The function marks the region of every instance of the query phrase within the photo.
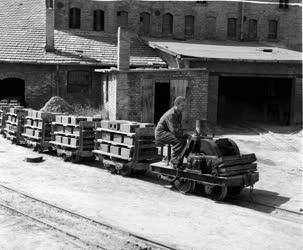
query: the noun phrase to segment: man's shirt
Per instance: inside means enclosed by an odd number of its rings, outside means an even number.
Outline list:
[[[155,132],[155,137],[157,138],[161,137],[161,133],[166,132],[170,132],[176,136],[177,137],[182,137],[183,133],[182,126],[182,112],[176,109],[178,108],[175,107],[173,107],[167,111],[160,119],[160,120],[157,125]]]

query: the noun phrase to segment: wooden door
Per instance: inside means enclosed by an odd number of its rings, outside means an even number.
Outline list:
[[[151,79],[144,79],[142,85],[142,122],[148,122],[153,123],[154,111],[154,88],[153,83]]]
[[[183,119],[184,123],[183,126],[186,127],[187,127],[189,118],[190,102],[189,98],[188,97],[188,81],[186,80],[171,80],[171,107],[172,105],[173,107],[175,98],[179,96],[182,96],[186,98],[186,104],[187,104],[185,112],[183,114]]]

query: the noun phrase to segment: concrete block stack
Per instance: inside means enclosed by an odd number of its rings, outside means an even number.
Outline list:
[[[96,143],[94,152],[101,155],[111,157],[116,157],[120,159],[128,160],[132,160],[139,155],[144,158],[144,153],[148,152],[149,155],[157,154],[158,151],[154,144],[154,124],[148,123],[142,123],[134,122],[123,120],[117,120],[113,121],[107,120],[103,120],[100,127],[96,129]],[[136,156],[135,152],[137,152],[137,156]]]
[[[46,141],[50,141],[51,139],[51,124],[55,119],[55,114],[47,112],[43,112],[35,110],[30,109],[29,111],[28,109],[28,114],[25,118],[25,122],[24,127],[25,128],[24,133],[21,135],[27,139],[25,140],[34,141],[39,141],[41,140]]]
[[[53,134],[52,143],[54,144],[72,148],[78,148],[82,150],[90,151],[94,149],[94,137],[95,139],[94,131],[95,127],[101,120],[101,118],[97,116],[91,117],[78,116],[68,115],[57,115],[55,121],[52,125],[53,127]]]

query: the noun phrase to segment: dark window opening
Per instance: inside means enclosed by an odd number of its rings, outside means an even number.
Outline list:
[[[7,79],[0,80],[0,100],[4,99],[11,100],[17,100],[19,101],[21,105],[26,106],[25,101],[25,81],[21,79],[17,78],[5,78]]]
[[[69,18],[69,28],[74,29],[80,29],[81,21],[81,10],[78,8],[72,8],[70,9]]]
[[[146,12],[144,12],[140,14],[140,28],[139,33],[144,35],[148,35],[150,32],[150,14]]]
[[[208,16],[210,17],[207,17],[206,22],[206,28],[205,26],[206,34],[206,38],[208,39],[212,39],[216,37],[216,17],[212,16]]]
[[[248,23],[248,38],[251,40],[257,39],[257,20],[253,19],[250,19]]]
[[[104,31],[104,11],[102,10],[95,10],[94,13],[94,30],[97,31]]]
[[[54,8],[54,0],[46,0],[46,7],[52,9]]]
[[[124,11],[118,11],[117,14],[117,26],[120,27],[127,27],[128,25],[128,12]]]
[[[173,32],[173,15],[169,13],[165,13],[167,14],[163,15],[162,29],[162,33],[165,35],[171,35]]]
[[[279,8],[281,9],[285,8],[283,9],[287,9],[289,6],[289,0],[279,0]]]
[[[228,18],[227,31],[227,36],[230,38],[235,38],[237,35],[237,18]]]
[[[87,94],[90,89],[91,85],[91,75],[89,71],[71,71],[69,72],[68,73],[67,88],[67,92],[70,93],[80,93]]]
[[[269,20],[268,37],[270,39],[277,39],[278,26],[278,22],[275,20]]]
[[[185,16],[185,35],[188,36],[193,36],[194,34],[194,16],[190,15],[186,15],[188,16]]]
[[[170,83],[168,82],[163,82],[159,83],[155,83],[155,88],[154,107],[154,123],[157,124],[163,114],[170,109]]]
[[[217,115],[219,124],[225,123],[232,122],[230,123],[252,122],[269,123],[285,125],[289,125],[290,119],[290,109],[291,97],[292,79],[281,78],[257,77],[219,77],[218,100],[218,108]]]

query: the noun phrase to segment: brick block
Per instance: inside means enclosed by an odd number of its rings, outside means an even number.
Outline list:
[[[85,117],[70,116],[70,122],[68,123],[75,124],[76,125],[80,123],[80,121],[87,121],[87,118]]]
[[[99,147],[100,150],[104,152],[110,152],[110,145],[105,143],[101,143]]]
[[[75,138],[70,138],[70,145],[74,146],[78,146],[79,144],[79,140]]]
[[[123,143],[129,145],[133,145],[134,143],[134,138],[133,137],[125,136],[124,137]]]
[[[80,128],[78,127],[74,127],[73,130],[73,134],[76,135],[80,135]]]
[[[132,157],[133,155],[133,149],[125,148],[122,147],[121,150],[121,155],[127,157]]]
[[[37,130],[34,131],[34,136],[37,137],[41,137],[42,135],[41,131]]]
[[[153,129],[154,125],[153,123],[140,123],[140,128],[145,128],[152,127]]]
[[[113,134],[113,141],[120,143],[122,143],[123,139],[123,135],[119,134]]]
[[[112,140],[112,133],[106,132],[102,132],[101,134],[101,138],[104,140],[108,140],[108,141]]]
[[[70,139],[72,138],[67,137],[63,136],[65,137],[62,137],[62,143],[65,144],[69,145],[70,143]]]
[[[62,136],[56,135],[55,136],[55,141],[59,143],[62,143]]]
[[[57,123],[62,123],[62,116],[60,115],[56,115],[55,120]]]
[[[120,131],[128,133],[134,133],[137,127],[138,129],[140,126],[139,124],[133,123],[123,123],[125,124],[121,124],[120,127]]]
[[[101,128],[108,129],[109,129],[109,125],[110,121],[108,120],[102,120],[101,123]]]
[[[116,146],[111,145],[110,148],[110,153],[113,154],[120,155],[121,153],[121,148]]]
[[[34,120],[33,122],[33,126],[36,127],[38,127],[39,121],[38,120]]]
[[[64,124],[69,124],[71,121],[71,117],[69,116],[62,116],[61,119],[63,121],[60,121]]]
[[[38,121],[38,128],[41,129],[42,129],[43,125],[43,122],[42,121]]]
[[[26,119],[26,124],[32,126],[33,126],[33,120],[31,119]]]
[[[27,135],[34,136],[34,130],[29,128],[26,128],[26,133]]]

